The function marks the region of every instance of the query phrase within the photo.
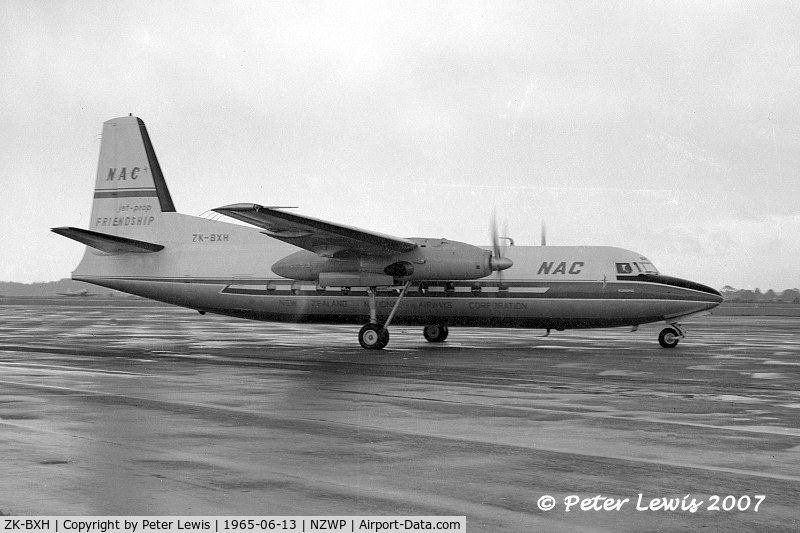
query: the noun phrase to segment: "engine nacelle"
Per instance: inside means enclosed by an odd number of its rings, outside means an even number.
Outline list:
[[[411,239],[419,245],[415,249],[409,252],[387,256],[360,256],[340,258],[323,257],[311,251],[301,250],[282,259],[272,266],[272,270],[275,274],[291,279],[306,281],[320,281],[320,274],[335,273],[368,274],[377,274],[388,276],[397,281],[422,280],[468,280],[482,278],[497,270],[497,263],[491,252],[469,244],[441,239]],[[322,276],[326,279],[339,279],[335,276]]]
[[[442,239],[412,239],[417,242],[418,248],[403,255],[402,260],[410,262],[413,266],[413,273],[406,279],[437,280],[466,280],[482,278],[492,273],[491,262],[491,252],[470,244]]]

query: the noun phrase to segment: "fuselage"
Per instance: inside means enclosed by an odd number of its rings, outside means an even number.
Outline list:
[[[622,248],[591,246],[513,246],[506,249],[514,267],[476,280],[416,280],[400,303],[393,323],[412,325],[442,324],[456,326],[516,327],[556,329],[622,326],[672,320],[712,309],[723,300],[717,291],[701,284],[660,275],[644,256]],[[202,311],[268,321],[335,323],[363,323],[369,319],[369,300],[366,287],[326,287],[312,281],[297,281],[274,274],[272,266],[298,249],[266,236],[259,229],[165,211],[150,237],[147,228],[138,228],[138,237],[165,245],[159,253],[105,254],[89,247],[72,278],[78,280]],[[399,295],[396,286],[378,289],[377,305],[379,318],[387,316]]]

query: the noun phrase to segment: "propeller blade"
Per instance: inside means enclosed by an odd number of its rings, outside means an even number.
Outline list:
[[[503,250],[500,244],[500,238],[498,232],[496,216],[496,211],[493,210],[490,222],[490,228],[493,250],[493,254],[490,260],[490,268],[495,271],[501,271],[509,268],[513,265],[513,261],[503,256]]]
[[[497,226],[497,222],[496,211],[493,209],[492,214],[490,221],[490,230],[491,236],[494,255],[496,257],[502,257],[502,252],[500,247],[498,230]]]
[[[544,220],[542,220],[541,225],[541,246],[546,246],[546,225]]]

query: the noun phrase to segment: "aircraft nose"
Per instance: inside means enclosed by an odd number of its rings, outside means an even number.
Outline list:
[[[513,262],[510,258],[492,256],[490,259],[490,264],[491,270],[495,271],[499,271],[507,269],[513,266]]]
[[[720,292],[708,286],[692,281],[679,278],[662,275],[645,274],[638,277],[647,281],[684,289],[689,289],[698,293],[702,293],[702,300],[715,305],[719,304],[724,300]]]
[[[720,292],[715,289],[705,285],[695,282],[688,282],[688,287],[693,289],[698,290],[706,294],[707,300],[711,303],[719,304],[724,300]]]
[[[715,290],[716,289],[711,289],[712,293],[715,297],[714,300],[718,303],[722,303],[723,299],[723,297],[720,292]]]

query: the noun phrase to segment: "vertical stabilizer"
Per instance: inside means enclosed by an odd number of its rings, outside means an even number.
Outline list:
[[[102,137],[90,226],[92,230],[109,234],[118,234],[148,235],[154,233],[157,227],[161,227],[161,213],[176,211],[144,123],[139,117],[127,116],[106,121],[103,126]]]

